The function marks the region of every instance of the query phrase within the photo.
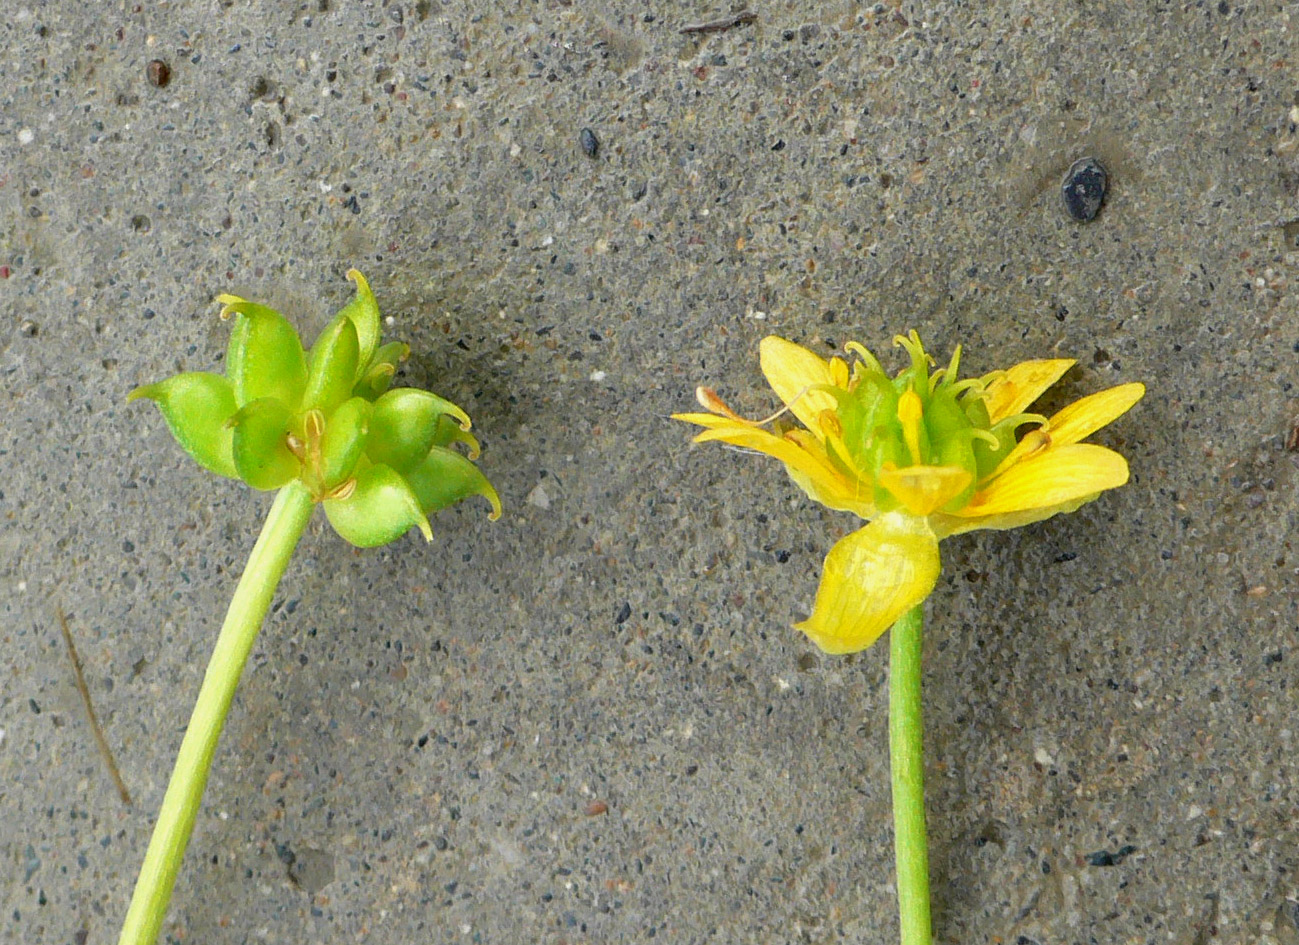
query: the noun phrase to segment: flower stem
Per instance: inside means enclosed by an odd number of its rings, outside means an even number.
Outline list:
[[[928,945],[932,944],[929,892],[929,880],[924,797],[923,730],[921,695],[921,665],[923,614],[923,603],[913,608],[894,624],[890,633],[890,704],[889,715],[890,759],[895,836],[896,873],[902,945]]]
[[[232,599],[215,646],[160,809],[119,940],[119,945],[152,945],[156,941],[196,817],[217,744],[242,671],[277,586],[315,507],[307,488],[295,481],[279,490]]]

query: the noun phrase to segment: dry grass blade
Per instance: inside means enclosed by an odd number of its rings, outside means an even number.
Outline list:
[[[76,685],[82,699],[95,741],[121,798],[125,805],[132,806],[132,799],[120,773],[111,750],[104,735],[95,711],[85,679],[81,662],[74,644],[67,619],[61,607],[55,607],[56,613],[64,640],[73,668]]]

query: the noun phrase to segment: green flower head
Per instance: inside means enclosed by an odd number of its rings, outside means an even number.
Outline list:
[[[383,545],[416,526],[430,540],[429,514],[474,494],[488,499],[495,520],[502,510],[496,491],[473,462],[480,453],[468,415],[456,405],[428,391],[412,388],[389,389],[398,365],[410,355],[404,343],[380,344],[381,324],[377,303],[365,278],[354,269],[346,274],[357,286],[356,297],[341,309],[308,351],[290,322],[271,308],[230,295],[218,296],[224,318],[235,318],[224,374],[185,372],[132,391],[127,401],[145,398],[156,401],[175,439],[196,462],[214,473],[241,480],[256,489],[273,490],[298,480],[324,508],[334,530],[360,548]]]

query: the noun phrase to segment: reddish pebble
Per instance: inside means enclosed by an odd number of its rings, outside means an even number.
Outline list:
[[[7,266],[0,266],[0,279],[6,279],[10,277],[11,273],[10,267],[6,265]]]
[[[604,814],[608,812],[608,807],[605,802],[596,800],[590,803],[586,806],[585,811],[586,816],[595,816]]]
[[[156,59],[149,62],[147,68],[147,74],[149,82],[154,86],[160,88],[166,87],[170,80],[170,67],[162,60]]]

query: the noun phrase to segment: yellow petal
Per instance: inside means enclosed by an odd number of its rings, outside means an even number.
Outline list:
[[[971,474],[960,467],[944,466],[914,465],[909,467],[881,469],[878,478],[879,483],[901,502],[904,507],[914,515],[927,516],[949,502],[970,484]]]
[[[792,429],[785,432],[785,437],[816,457],[818,461],[840,473],[850,485],[851,493],[842,488],[832,491],[826,490],[815,480],[788,466],[786,470],[791,479],[813,500],[829,508],[851,512],[864,519],[873,518],[876,513],[873,501],[873,490],[869,486],[866,479],[853,471],[851,475],[838,463],[831,458],[828,449],[835,441],[827,440],[824,444],[808,431],[800,429]]]
[[[838,487],[828,489],[826,479],[812,477],[786,464],[786,472],[792,481],[802,489],[806,495],[814,501],[828,508],[852,513],[863,519],[869,519],[876,514],[872,496],[863,493],[860,487],[851,490]]]
[[[770,455],[784,463],[797,483],[815,500],[834,508],[852,510],[858,502],[852,485],[822,457],[801,448],[796,444],[761,428],[734,424],[706,430],[695,438],[695,442],[719,441]]]
[[[838,405],[834,397],[823,391],[812,391],[807,388],[816,385],[833,385],[835,380],[832,366],[826,361],[805,348],[775,335],[763,339],[760,345],[760,361],[763,372],[774,391],[804,426],[820,437],[820,428],[817,419],[824,410],[835,411]]]
[[[954,515],[963,518],[978,518],[1063,505],[1124,484],[1128,479],[1128,466],[1122,455],[1103,447],[1087,443],[1051,447],[1039,455],[1013,465],[975,494],[970,503]]]
[[[728,417],[711,413],[678,413],[670,415],[671,419],[703,426],[710,429],[722,426],[737,426],[737,421]]]
[[[940,568],[938,541],[925,519],[897,511],[883,515],[836,543],[827,556],[812,616],[795,626],[828,654],[852,653],[867,648],[902,615],[925,599],[934,587]]]
[[[991,473],[984,477],[984,482],[989,482],[1011,467],[1034,456],[1044,452],[1051,447],[1053,439],[1051,434],[1038,428],[1030,431],[1022,438],[1016,444]]]
[[[1050,418],[1048,429],[1054,444],[1064,445],[1079,442],[1097,430],[1107,425],[1126,412],[1141,399],[1146,389],[1142,383],[1127,383],[1087,396],[1067,406]]]
[[[1025,411],[1037,398],[1064,375],[1076,362],[1071,359],[1046,359],[1025,361],[1012,367],[993,378],[985,389],[987,407],[993,425],[1003,419]]]
[[[930,522],[940,540],[975,530],[1005,530],[1024,526],[1048,519],[1058,514],[1070,513],[1098,497],[1099,492],[1053,506],[967,519],[958,516],[939,513],[930,517]]]

